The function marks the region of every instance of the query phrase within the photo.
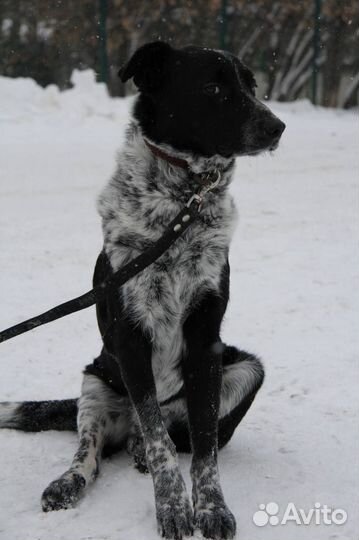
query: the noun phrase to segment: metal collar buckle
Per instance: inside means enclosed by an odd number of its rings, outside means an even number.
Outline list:
[[[211,172],[205,173],[205,181],[200,193],[203,195],[217,187],[221,179],[221,173],[219,169],[215,169],[217,170]],[[216,175],[215,179],[212,182],[211,180],[214,175]]]
[[[213,182],[209,182],[205,185],[201,187],[198,193],[193,194],[185,206],[190,207],[194,201],[198,204],[198,211],[200,211],[203,201],[204,196],[211,191],[216,187],[217,187],[221,179],[221,173],[218,169],[214,171],[216,173],[216,177]],[[206,181],[209,181],[213,174],[214,173],[210,172],[206,174]]]

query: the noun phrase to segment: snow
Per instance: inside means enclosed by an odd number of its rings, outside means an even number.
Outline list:
[[[313,108],[308,102],[270,105],[288,126],[276,155],[239,159],[232,189],[242,217],[231,250],[231,300],[223,334],[225,340],[261,355],[268,372],[264,388],[230,443],[220,454],[220,469],[225,498],[237,518],[240,540],[355,540],[358,535],[358,439],[355,435],[357,424],[358,337],[357,326],[358,302],[358,123],[355,113]],[[52,86],[42,90],[32,80],[0,78],[1,121],[0,156],[0,233],[1,237],[0,328],[4,328],[90,289],[93,265],[101,246],[100,222],[95,210],[95,197],[113,170],[115,152],[122,140],[131,99],[109,99],[103,86],[95,83],[92,72],[74,72],[74,88],[62,93]],[[0,432],[0,538],[7,540],[156,540],[157,536],[151,479],[134,470],[127,455],[122,454],[105,461],[99,478],[76,509],[43,514],[38,503],[43,489],[68,466],[76,447],[76,434],[51,432],[31,434],[5,430]],[[80,394],[81,370],[100,350],[94,310],[90,309],[1,344],[0,400],[17,400],[75,397]],[[281,515],[290,501],[307,512],[316,502],[347,511],[348,519],[344,525],[253,525],[252,517],[261,503],[277,502]],[[179,457],[189,489],[189,456]]]

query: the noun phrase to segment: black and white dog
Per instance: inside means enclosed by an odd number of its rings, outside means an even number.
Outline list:
[[[227,443],[251,404],[262,383],[264,374],[260,361],[252,355],[221,342],[220,329],[229,296],[228,250],[236,218],[236,210],[228,189],[233,174],[235,157],[276,149],[285,125],[254,97],[255,81],[251,72],[234,56],[225,52],[196,47],[175,49],[162,41],[141,46],[119,73],[123,82],[133,78],[139,90],[124,147],[119,155],[117,169],[100,196],[98,206],[103,225],[104,247],[97,261],[93,282],[97,284],[154,243],[197,188],[198,173],[217,171],[222,175],[218,186],[205,197],[199,218],[160,259],[127,283],[114,295],[97,305],[97,314],[103,345],[101,355],[85,369],[81,397],[77,400],[15,403],[1,403],[0,408],[0,426],[28,431],[78,429],[79,447],[69,469],[47,487],[42,496],[42,506],[45,511],[67,508],[74,505],[98,473],[101,456],[112,449],[127,448],[139,469],[150,471],[153,480],[159,533],[166,538],[180,539],[198,528],[206,538],[225,539],[234,537],[237,523],[224,501],[217,465],[217,451]],[[193,511],[178,464],[176,451],[192,452]]]

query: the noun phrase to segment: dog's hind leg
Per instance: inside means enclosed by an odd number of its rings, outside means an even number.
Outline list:
[[[218,445],[219,449],[223,448],[230,440],[235,430],[251,406],[258,391],[263,383],[264,371],[262,364],[256,356],[232,346],[223,345],[223,352],[222,356],[223,370],[218,420]],[[169,433],[179,452],[191,452],[190,436],[188,426],[188,414],[186,401],[182,394],[174,397],[168,403],[161,408]]]
[[[224,346],[223,357],[223,372],[219,414],[218,446],[221,448],[226,445],[232,436],[236,428],[246,414],[251,406],[258,391],[261,387],[264,379],[264,370],[261,362],[256,356],[233,346]]]
[[[64,509],[74,506],[83,494],[85,489],[97,476],[102,452],[106,444],[113,446],[119,446],[125,442],[130,424],[130,404],[127,396],[120,396],[94,375],[85,374],[82,389],[82,394],[79,402],[78,423],[79,445],[69,469],[46,488],[42,496],[42,507],[44,511]]]

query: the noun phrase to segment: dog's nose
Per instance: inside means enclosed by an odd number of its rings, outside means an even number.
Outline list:
[[[279,139],[283,132],[286,126],[282,121],[277,118],[270,118],[264,122],[263,129],[266,135],[271,137],[275,139]]]

